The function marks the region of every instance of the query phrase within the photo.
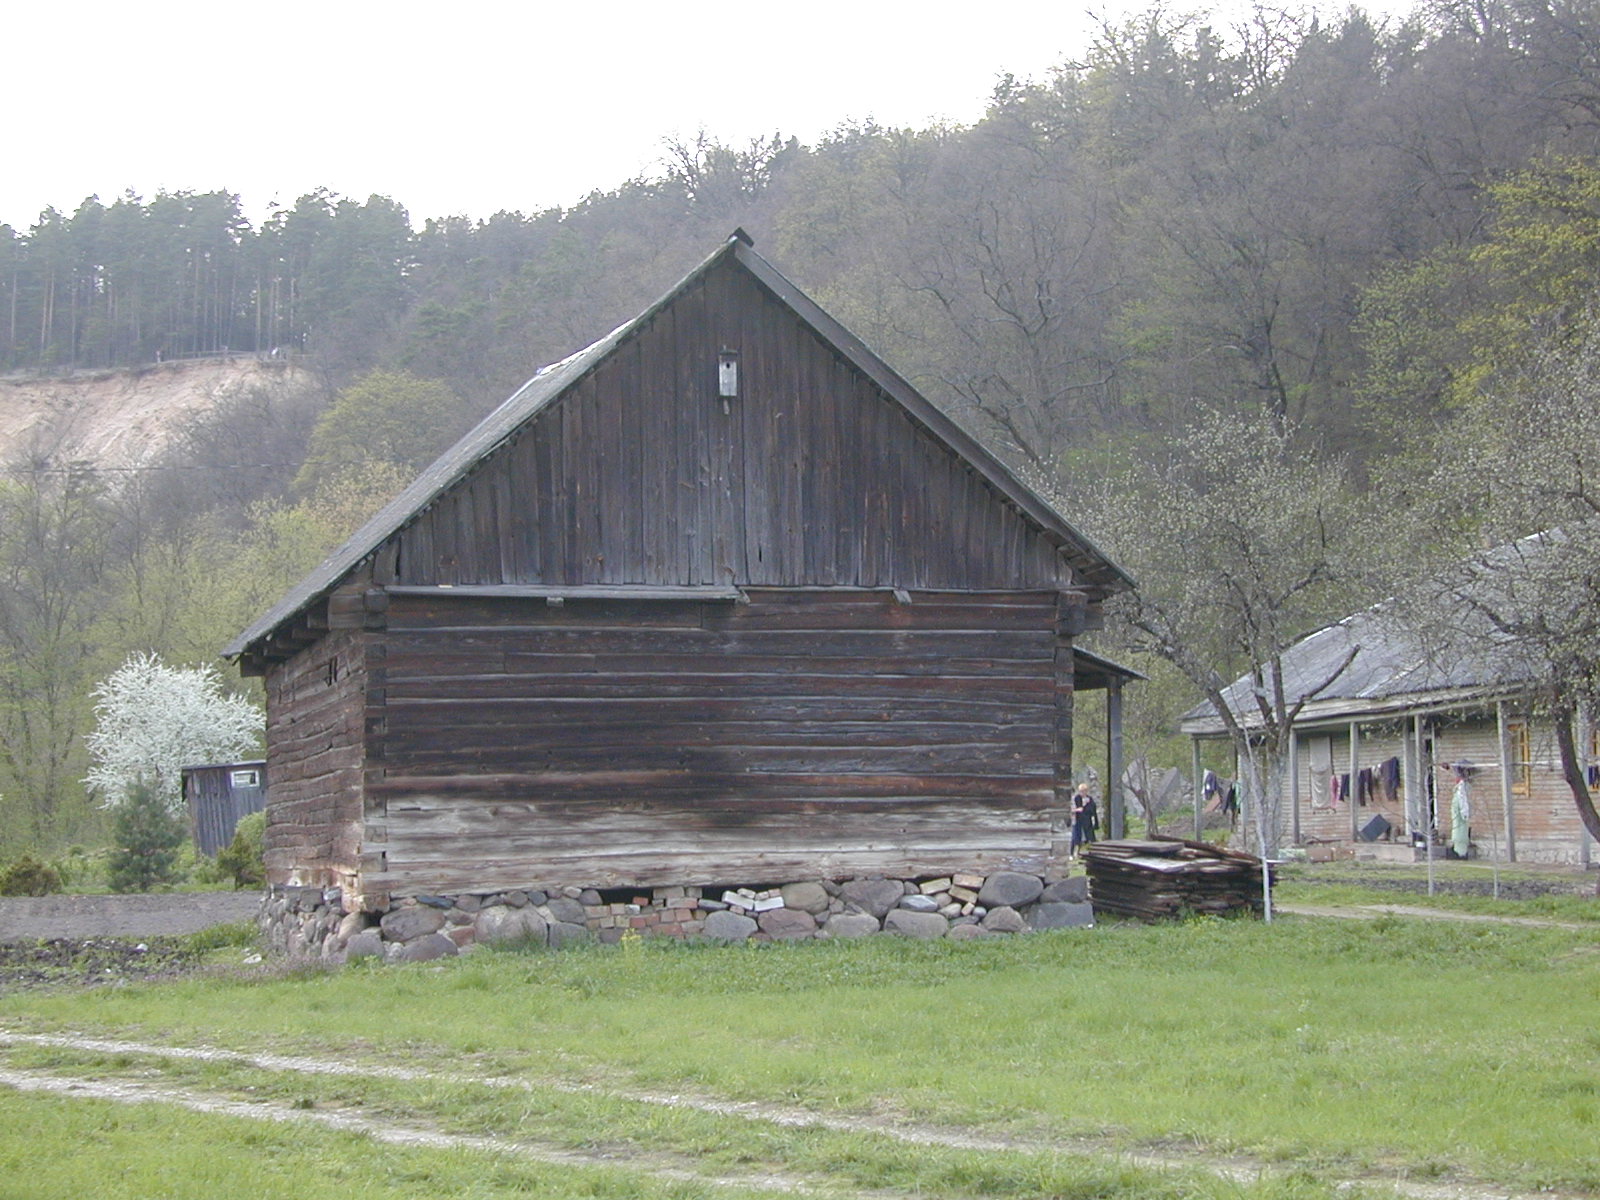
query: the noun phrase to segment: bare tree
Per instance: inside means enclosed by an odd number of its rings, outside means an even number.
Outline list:
[[[93,473],[70,468],[55,469],[42,462],[22,462],[0,477],[0,776],[9,806],[0,844],[37,847],[71,834],[83,811],[81,738],[91,719],[85,691],[97,646],[92,631],[103,610],[106,548],[112,519]]]
[[[1497,653],[1528,681],[1553,722],[1562,770],[1581,820],[1590,835],[1600,841],[1600,817],[1587,781],[1588,730],[1600,708],[1600,330],[1592,315],[1524,359],[1521,368],[1492,382],[1461,416],[1426,495],[1435,501],[1430,527],[1445,563],[1430,562],[1433,604],[1452,628],[1475,639],[1468,650]]]
[[[1282,661],[1286,649],[1348,604],[1343,588],[1363,547],[1363,520],[1345,484],[1341,465],[1295,443],[1295,430],[1265,413],[1233,414],[1201,409],[1188,429],[1160,454],[1130,472],[1092,506],[1098,518],[1092,527],[1109,550],[1140,582],[1137,590],[1117,598],[1109,608],[1126,647],[1171,661],[1221,718],[1240,760],[1244,793],[1263,855],[1277,849],[1279,784],[1292,728],[1302,706],[1332,684],[1355,657],[1353,650],[1322,679],[1288,685]],[[1241,694],[1228,685],[1241,672],[1247,673],[1249,687]]]

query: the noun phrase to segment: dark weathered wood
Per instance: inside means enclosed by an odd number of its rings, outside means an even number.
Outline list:
[[[1069,849],[1059,843],[1070,836],[1071,812],[1074,789],[1073,769],[1074,753],[1074,719],[1076,692],[1075,668],[1071,638],[1058,633],[1053,652],[1052,675],[1053,710],[1052,745],[1051,754],[1058,825],[1053,831],[1054,847],[1058,853]]]
[[[1058,800],[1055,757],[1062,721],[1054,595],[1039,593],[906,595],[758,590],[744,603],[575,601],[553,611],[536,598],[491,597],[452,590],[394,594],[384,644],[383,777],[364,784],[382,807],[382,840],[367,847],[386,891],[401,890],[440,867],[438,845],[503,858],[513,846],[542,872],[566,858],[571,879],[600,880],[626,870],[649,875],[650,846],[618,848],[614,841],[678,828],[690,840],[659,855],[683,872],[758,877],[778,844],[792,849],[794,821],[825,857],[891,845],[950,870],[994,845],[1014,856],[1049,855]],[[965,845],[966,855],[938,848],[952,841]],[[987,628],[998,611],[1005,629]]]
[[[1251,855],[1202,842],[1162,837],[1145,840],[1116,840],[1091,844],[1082,851],[1095,911],[1147,920],[1173,919],[1191,913],[1224,915],[1236,912],[1262,912],[1262,861]]]
[[[533,797],[573,802],[633,796],[644,806],[659,803],[665,808],[687,807],[711,794],[725,795],[727,787],[706,788],[690,769],[674,767],[627,770],[599,767],[583,771],[532,771],[505,773],[388,776],[374,786],[383,797],[462,793],[485,800],[526,801]],[[850,802],[859,800],[954,796],[964,803],[1019,801],[1030,808],[1050,805],[1053,791],[1046,777],[1004,778],[991,775],[869,775],[833,776],[810,773],[781,774],[773,773],[713,781],[734,784],[738,795],[763,800],[806,800]]]
[[[744,272],[730,265],[688,290],[521,433],[514,447],[490,459],[398,533],[397,581],[403,584],[681,585],[685,583],[989,588],[998,581],[1052,589],[1071,583],[1070,570],[1050,539],[867,376],[854,369]],[[725,346],[740,353],[741,394],[724,404],[712,388],[718,351]]]
[[[465,598],[506,599],[547,599],[551,597],[585,600],[647,601],[738,602],[744,597],[741,589],[730,587],[629,584],[565,585],[554,584],[435,584],[410,586],[396,585],[386,589],[388,595],[440,599],[452,602]]]
[[[383,897],[470,879],[475,887],[523,885],[558,871],[563,883],[761,877],[767,872],[1000,866],[1050,854],[1070,778],[1074,659],[1062,599],[1091,608],[1126,580],[1044,504],[777,275],[732,253],[714,259],[639,320],[539,379],[421,478],[402,520],[376,528],[357,556],[313,574],[286,616],[249,635],[246,664],[271,664],[272,754],[285,758],[280,812],[296,828],[275,842],[274,870]],[[717,357],[724,349],[739,355],[739,395],[717,395]],[[1097,575],[1081,594],[1064,547]],[[318,680],[335,645],[351,667]]]
[[[366,655],[365,633],[341,632],[327,635],[314,649],[285,664],[275,664],[268,672],[267,754],[271,772],[268,796],[269,815],[264,843],[270,882],[287,882],[292,875],[298,882],[350,886],[356,882],[360,859]]]
[[[191,833],[197,849],[204,854],[214,856],[232,841],[238,821],[244,816],[261,810],[265,803],[265,762],[260,759],[246,762],[185,767],[182,772],[183,795],[189,812]]]

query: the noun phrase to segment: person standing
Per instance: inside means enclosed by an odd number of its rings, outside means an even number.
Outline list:
[[[1078,785],[1073,801],[1069,857],[1076,857],[1079,847],[1097,840],[1097,805],[1087,782]]]
[[[1454,858],[1463,859],[1469,858],[1471,805],[1468,780],[1469,768],[1464,764],[1459,763],[1454,766],[1456,781],[1451,804],[1451,848]]]

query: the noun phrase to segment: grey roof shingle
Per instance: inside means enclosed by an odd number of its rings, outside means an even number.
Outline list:
[[[1521,690],[1536,676],[1525,647],[1486,614],[1486,608],[1503,609],[1515,603],[1515,579],[1565,537],[1558,531],[1546,531],[1497,548],[1461,565],[1461,574],[1436,582],[1427,600],[1404,603],[1392,598],[1317,630],[1290,647],[1282,656],[1284,692],[1290,703],[1305,699],[1302,721],[1387,713]],[[1225,701],[1250,724],[1259,724],[1249,674],[1238,677],[1223,693]],[[1220,732],[1223,725],[1208,701],[1183,714],[1179,728],[1188,733]],[[1348,657],[1348,667],[1333,675]]]

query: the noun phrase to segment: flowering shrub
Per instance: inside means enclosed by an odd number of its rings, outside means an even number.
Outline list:
[[[261,739],[262,714],[248,699],[224,693],[218,672],[210,665],[188,668],[167,666],[155,653],[133,654],[95,689],[97,725],[86,741],[94,764],[84,781],[100,795],[105,806],[114,808],[128,798],[138,780],[147,779],[166,805],[175,810],[181,800],[181,768],[209,762],[234,762],[256,753]]]

